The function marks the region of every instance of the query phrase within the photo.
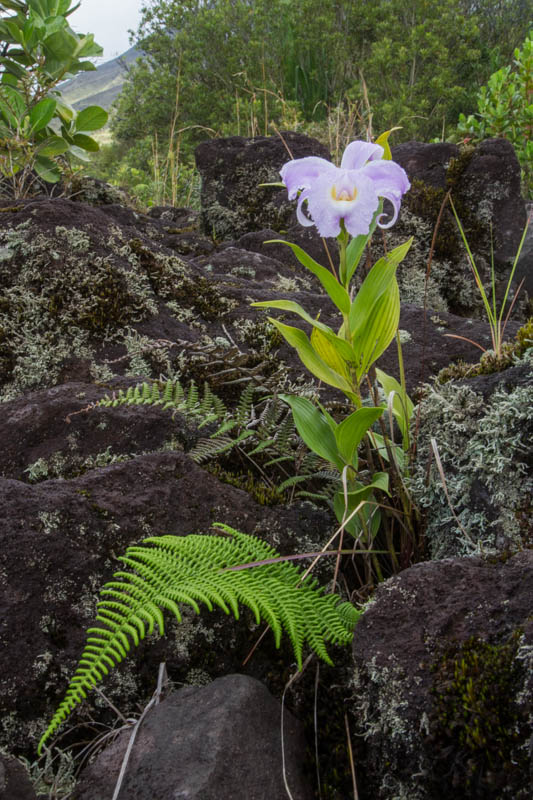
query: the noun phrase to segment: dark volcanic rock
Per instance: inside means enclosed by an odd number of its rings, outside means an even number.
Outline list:
[[[506,139],[490,139],[474,147],[443,143],[429,144],[409,142],[392,148],[393,157],[407,172],[412,183],[411,190],[404,196],[399,222],[385,235],[392,246],[414,234],[415,240],[410,252],[398,272],[402,300],[422,305],[427,279],[428,305],[439,310],[448,310],[463,316],[484,316],[480,298],[459,232],[448,201],[444,205],[444,210],[434,239],[434,232],[442,205],[449,189],[486,290],[490,293],[491,281],[491,241],[494,245],[497,298],[502,301],[513,262],[526,222],[526,209],[520,186],[520,166],[511,144]],[[528,264],[522,259],[519,273],[530,281],[533,273],[533,258]],[[515,309],[527,314],[527,298],[525,293]],[[508,298],[510,303],[519,284],[517,275]],[[430,271],[426,276],[429,254],[433,242],[434,248]]]
[[[278,136],[249,139],[237,136],[224,139],[214,139],[201,143],[195,150],[196,163],[202,178],[201,200],[204,230],[218,240],[235,239],[247,232],[267,228],[278,230],[286,229],[293,214],[294,204],[287,200],[286,190],[259,186],[265,183],[280,182],[279,169],[291,158],[299,158],[312,155],[329,158],[328,150],[316,140],[297,133],[283,131],[282,138]]]
[[[32,486],[13,479],[0,478],[0,572],[4,576],[0,601],[1,616],[0,687],[0,742],[14,752],[31,752],[65,689],[67,680],[82,652],[87,628],[93,622],[97,591],[119,566],[117,559],[129,545],[152,535],[210,533],[214,520],[266,539],[283,553],[308,552],[319,548],[330,528],[330,516],[306,503],[273,507],[259,506],[242,490],[223,484],[178,451],[141,456],[102,468],[95,468],[72,480],[48,479]],[[219,612],[200,617],[186,610],[183,624],[169,624],[165,639],[142,643],[122,667],[113,671],[106,682],[105,691],[124,711],[151,694],[159,661],[166,661],[173,680],[187,682],[187,675],[198,670],[212,677],[237,670],[257,637],[247,626]],[[273,649],[272,642],[250,668],[259,677],[268,672]],[[84,706],[101,719],[109,715],[96,695]],[[290,649],[287,645],[286,658],[291,661]]]
[[[147,800],[180,797],[189,800],[233,800],[238,797],[248,800],[276,800],[285,796],[280,720],[281,706],[259,681],[240,675],[227,675],[202,688],[184,688],[173,694],[149,712],[137,735],[120,793],[132,800]],[[76,800],[108,800],[112,794],[131,733],[126,731],[85,770],[76,791]],[[310,800],[315,796],[308,784],[303,768],[306,746],[301,726],[290,713],[285,712],[283,753],[287,782],[294,800]]]
[[[460,151],[457,145],[448,143],[439,143],[427,144],[414,141],[410,141],[391,148],[393,158],[407,173],[410,180],[418,180],[433,187],[443,189],[447,186],[447,173],[451,160],[458,157]]]
[[[491,800],[527,800],[530,796],[531,754],[528,750],[533,708],[531,597],[533,593],[533,551],[525,551],[506,561],[486,562],[479,558],[453,559],[416,565],[381,585],[373,601],[356,628],[353,653],[357,669],[353,712],[364,744],[357,763],[365,775],[361,800],[378,797],[387,800],[403,797],[413,800],[440,800],[444,797]],[[471,732],[477,725],[478,737]]]
[[[37,797],[31,783],[27,772],[19,761],[3,754],[0,754],[0,800],[36,800]]]

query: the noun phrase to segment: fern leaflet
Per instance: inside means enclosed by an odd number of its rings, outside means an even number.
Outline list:
[[[348,645],[361,612],[334,594],[326,595],[313,577],[302,579],[301,572],[292,564],[282,561],[234,571],[228,569],[242,564],[280,557],[266,542],[219,524],[228,536],[199,535],[150,537],[138,546],[129,547],[120,559],[130,571],[120,571],[101,589],[96,620],[101,626],[88,629],[87,644],[65,696],[39,743],[39,751],[71,712],[104,676],[127,656],[129,650],[156,627],[164,634],[163,610],[169,611],[181,622],[180,603],[189,605],[198,613],[202,602],[210,610],[217,606],[239,618],[239,605],[251,608],[258,624],[263,619],[271,626],[278,648],[283,630],[289,635],[299,668],[302,664],[302,651],[306,642],[323,660],[331,664],[325,641]]]

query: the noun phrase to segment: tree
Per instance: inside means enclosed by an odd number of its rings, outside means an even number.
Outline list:
[[[63,80],[79,72],[95,69],[89,58],[102,54],[102,48],[95,44],[93,34],[83,35],[77,34],[68,26],[67,18],[75,8],[71,8],[72,0],[1,0],[0,5],[0,35],[2,43],[0,59],[0,173],[11,181],[15,196],[21,196],[31,190],[34,170],[43,181],[56,182],[62,177],[58,157],[67,158],[73,156],[86,160],[86,153],[98,150],[98,143],[88,134],[104,126],[107,120],[107,112],[96,106],[88,107],[78,114],[61,100],[58,84]]]

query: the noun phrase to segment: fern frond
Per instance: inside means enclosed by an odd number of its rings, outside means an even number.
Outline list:
[[[200,439],[192,449],[188,452],[188,456],[197,463],[200,464],[221,454],[227,452],[240,444],[253,435],[253,431],[243,430],[238,436],[234,438],[225,435],[221,435],[214,438],[213,437]]]
[[[326,641],[341,644],[349,644],[360,613],[349,603],[342,603],[337,595],[325,595],[313,577],[302,578],[301,572],[292,564],[282,561],[234,571],[229,568],[280,557],[269,545],[258,539],[219,524],[229,536],[196,535],[151,537],[138,546],[131,546],[119,560],[131,571],[121,570],[101,589],[96,620],[101,625],[87,629],[87,644],[65,696],[39,743],[39,754],[45,743],[92,688],[128,655],[132,643],[135,645],[156,627],[164,634],[164,609],[181,621],[180,604],[190,605],[198,614],[202,603],[211,611],[215,605],[239,619],[239,607],[243,605],[251,609],[258,623],[263,619],[270,624],[278,647],[283,631],[290,637],[298,665],[301,669],[303,648],[307,644],[327,663],[332,663],[326,649]]]

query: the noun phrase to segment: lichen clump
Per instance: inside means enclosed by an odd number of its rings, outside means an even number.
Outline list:
[[[533,473],[529,446],[533,438],[533,350],[529,349],[515,367],[521,370],[523,380],[513,388],[506,389],[503,382],[487,400],[474,386],[451,383],[432,387],[421,404],[418,422],[418,460],[411,488],[415,501],[426,512],[426,538],[430,555],[436,558],[480,552],[490,553],[506,550],[515,551],[530,545],[533,526]],[[435,439],[444,472],[445,487],[432,455],[431,438]],[[428,464],[431,460],[432,465],[428,478]]]

